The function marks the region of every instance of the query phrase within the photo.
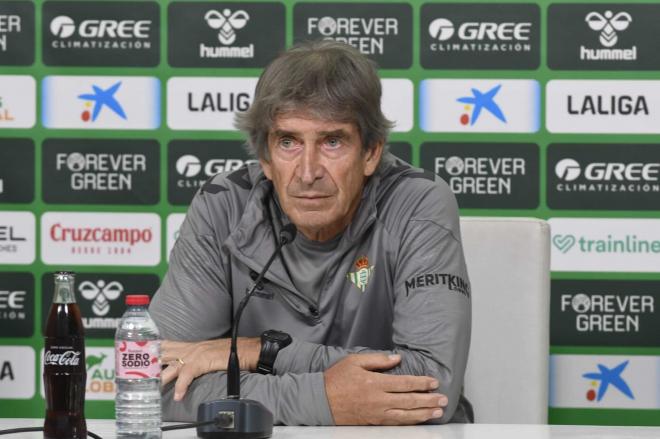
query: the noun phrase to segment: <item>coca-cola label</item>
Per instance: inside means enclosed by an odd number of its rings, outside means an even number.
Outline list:
[[[44,359],[45,365],[68,366],[78,366],[80,362],[81,351],[77,351],[69,350],[62,353],[54,353],[50,351],[46,351]]]
[[[84,344],[83,340],[77,337],[64,338],[46,337],[44,357],[43,356],[44,372],[54,369],[59,369],[61,372],[63,368],[70,373],[77,373],[85,371],[84,359],[85,355]]]
[[[116,377],[120,379],[160,378],[161,371],[161,367],[159,359],[160,355],[160,340],[134,342],[130,341],[115,341]]]

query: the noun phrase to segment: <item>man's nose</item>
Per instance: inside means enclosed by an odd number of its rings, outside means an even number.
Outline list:
[[[309,145],[309,144],[304,147],[297,170],[298,172],[298,176],[304,184],[313,184],[318,179],[322,178],[324,173],[324,169],[322,164],[320,155],[316,145]]]

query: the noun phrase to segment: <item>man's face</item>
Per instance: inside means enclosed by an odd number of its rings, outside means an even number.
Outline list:
[[[343,230],[351,220],[359,204],[365,179],[376,170],[382,151],[382,145],[378,145],[368,152],[363,153],[361,139],[356,125],[352,123],[335,122],[306,118],[298,114],[291,114],[277,117],[268,134],[269,161],[260,160],[265,176],[272,181],[285,214],[307,238],[319,241],[331,239]]]

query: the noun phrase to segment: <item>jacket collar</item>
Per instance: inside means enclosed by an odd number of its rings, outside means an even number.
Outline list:
[[[231,233],[224,244],[227,250],[254,271],[259,272],[265,265],[276,246],[277,238],[282,227],[288,220],[276,201],[272,184],[265,176],[259,165],[255,164],[249,166],[249,179],[252,184],[252,188],[245,205],[245,209],[237,227]],[[374,222],[377,216],[377,193],[383,171],[388,165],[390,161],[384,156],[383,161],[376,172],[368,179],[363,189],[360,204],[352,221],[343,233],[344,235],[336,251],[350,247],[359,240]],[[295,290],[288,274],[280,258],[276,258],[269,270],[269,278],[279,281],[282,285]]]

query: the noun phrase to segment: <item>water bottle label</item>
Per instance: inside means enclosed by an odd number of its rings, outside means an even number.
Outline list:
[[[160,378],[161,366],[159,361],[160,347],[160,340],[152,340],[148,341],[115,341],[116,378],[123,379]]]

